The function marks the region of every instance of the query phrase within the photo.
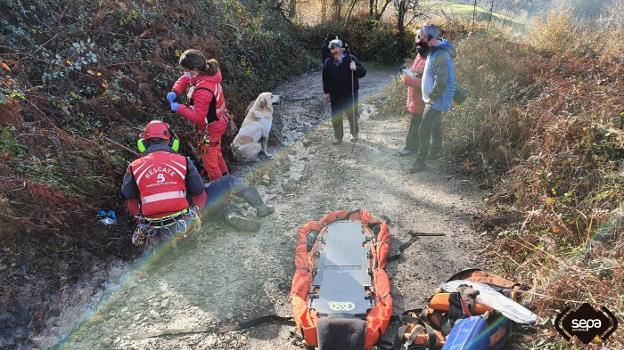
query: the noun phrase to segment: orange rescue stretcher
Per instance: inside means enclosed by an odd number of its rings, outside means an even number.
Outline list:
[[[294,319],[297,327],[308,347],[372,349],[386,330],[392,317],[393,303],[389,278],[385,269],[390,248],[390,233],[386,222],[375,218],[366,210],[358,210],[351,212],[341,210],[327,213],[318,221],[309,222],[297,229],[298,236],[295,253],[296,270],[294,275],[290,294]]]

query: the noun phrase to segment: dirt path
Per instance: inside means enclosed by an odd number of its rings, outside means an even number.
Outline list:
[[[129,349],[203,348],[236,349],[299,349],[289,343],[290,326],[266,325],[246,331],[217,336],[211,333],[133,340],[132,335],[170,328],[185,328],[227,324],[269,313],[290,314],[288,296],[293,269],[293,258],[296,227],[331,210],[365,208],[377,215],[387,215],[392,221],[393,249],[409,238],[408,230],[446,233],[445,237],[423,238],[407,250],[401,260],[391,263],[389,270],[393,283],[396,313],[406,307],[418,307],[438,283],[455,271],[475,265],[479,239],[470,228],[471,216],[479,210],[481,194],[468,182],[435,167],[429,171],[414,175],[407,172],[414,159],[396,157],[395,153],[403,144],[408,121],[400,118],[370,119],[379,91],[389,80],[389,72],[372,70],[361,82],[362,110],[361,139],[353,150],[349,141],[340,146],[331,146],[332,130],[328,121],[322,121],[322,99],[319,73],[302,76],[274,91],[283,94],[283,105],[275,109],[281,120],[284,146],[271,161],[239,167],[238,172],[259,175],[262,192],[276,208],[276,213],[262,221],[262,230],[253,234],[234,232],[211,224],[188,246],[147,261],[124,267],[117,274],[121,281],[100,295],[101,301],[63,344],[68,348],[89,349],[106,348]],[[53,344],[54,323],[50,324],[49,334],[36,340],[43,347]]]

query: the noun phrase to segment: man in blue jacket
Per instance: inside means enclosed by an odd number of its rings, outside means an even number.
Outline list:
[[[440,32],[437,26],[429,24],[421,28],[421,33],[430,48],[430,52],[425,63],[422,80],[422,94],[425,107],[421,124],[418,132],[420,144],[416,162],[410,172],[420,172],[426,168],[426,158],[438,158],[442,143],[442,137],[435,137],[429,154],[432,130],[441,130],[442,117],[443,113],[451,109],[455,88],[454,59],[456,55],[455,48],[447,41],[439,38]]]
[[[366,70],[355,56],[349,53],[345,54],[345,50],[343,42],[336,38],[329,43],[330,57],[325,60],[322,74],[325,97],[331,104],[332,116],[332,123],[334,130],[335,140],[333,144],[338,144],[342,143],[343,133],[343,118],[345,113],[348,117],[351,135],[353,141],[357,140],[359,128],[358,125],[358,114],[357,107],[358,99],[359,79],[365,76]]]

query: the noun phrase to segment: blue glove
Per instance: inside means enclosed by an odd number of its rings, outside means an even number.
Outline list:
[[[178,109],[180,104],[175,102],[172,102],[170,105],[171,111],[173,112],[177,112]]]
[[[116,215],[115,211],[111,210],[110,209],[107,213],[107,216],[113,220],[116,220]]]
[[[166,98],[169,103],[173,103],[177,97],[177,95],[174,91],[170,92],[166,95]]]

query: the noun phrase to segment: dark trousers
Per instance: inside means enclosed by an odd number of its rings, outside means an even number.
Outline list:
[[[431,107],[428,103],[425,107],[421,123],[420,124],[418,132],[419,144],[419,152],[417,158],[418,161],[424,162],[428,157],[430,149],[430,141],[431,143],[431,153],[436,154],[440,152],[442,147],[442,112]]]
[[[419,148],[419,134],[418,136],[419,129],[422,119],[422,114],[415,114],[411,114],[410,124],[409,127],[405,145],[405,149],[413,152],[417,152]]]
[[[238,177],[228,174],[223,176],[218,179],[207,184],[206,189],[207,196],[206,197],[206,203],[204,211],[206,213],[205,218],[209,221],[220,220],[224,214],[224,206],[228,203],[232,196],[236,196],[250,187]]]
[[[356,93],[355,100],[355,107],[353,104],[353,99],[350,95],[346,96],[336,96],[332,94],[330,95],[330,99],[332,114],[332,125],[334,130],[335,138],[338,139],[343,139],[343,121],[345,114],[349,120],[350,133],[353,137],[358,135],[359,127],[358,119],[359,115],[357,107],[358,103],[358,98]]]

